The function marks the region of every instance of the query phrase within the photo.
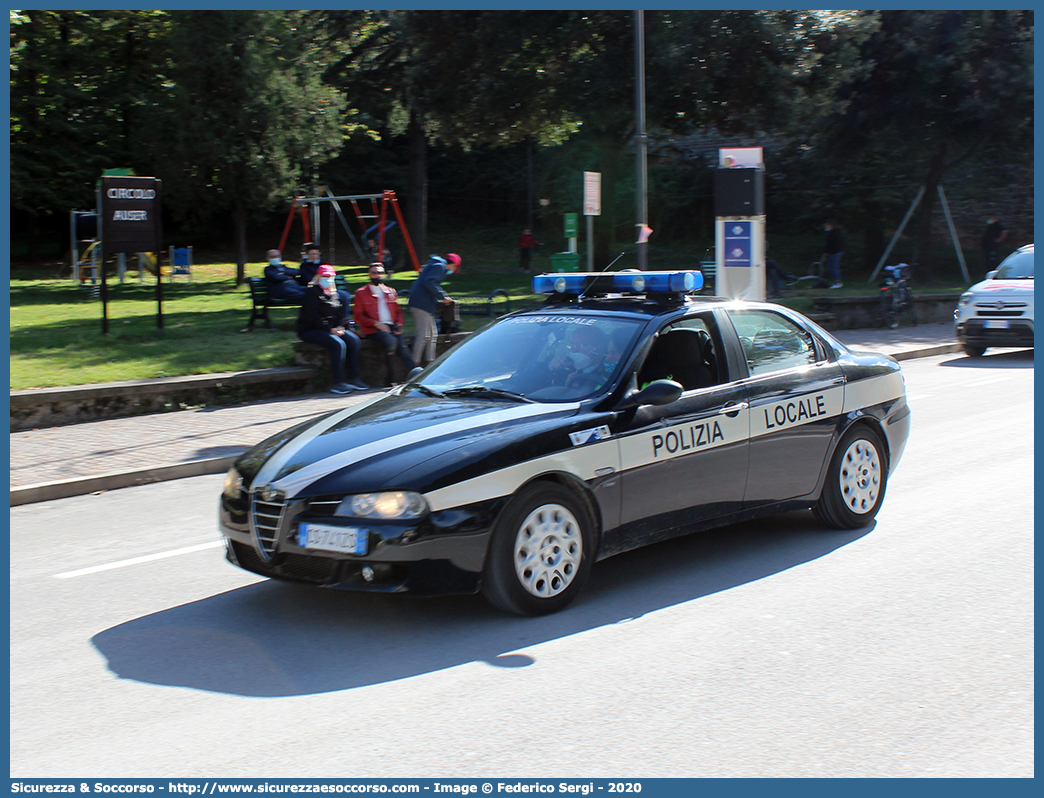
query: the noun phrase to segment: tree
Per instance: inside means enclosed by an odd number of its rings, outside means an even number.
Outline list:
[[[164,111],[164,153],[160,159],[166,196],[182,217],[210,218],[219,213],[231,213],[237,245],[237,283],[245,279],[247,219],[288,201],[303,182],[314,177],[313,170],[334,153],[342,142],[341,124],[345,103],[335,90],[321,84],[322,67],[307,35],[294,24],[298,17],[292,12],[260,11],[193,11],[172,13],[170,100]]]
[[[829,118],[827,131],[816,147],[817,161],[851,177],[870,165],[878,183],[906,181],[912,194],[918,185],[926,186],[921,208],[916,257],[927,275],[931,276],[931,220],[938,187],[947,173],[970,159],[1001,159],[1032,164],[1033,66],[1033,14],[1029,11],[881,11],[878,30],[862,44],[860,56],[867,67],[839,88],[838,96],[844,103]]]
[[[576,117],[565,109],[549,77],[548,60],[557,51],[549,43],[562,35],[555,14],[522,12],[390,11],[386,12],[317,12],[317,19],[327,33],[327,45],[338,55],[327,76],[362,110],[364,120],[380,130],[383,136],[404,139],[408,158],[406,209],[411,236],[422,254],[426,250],[428,149],[435,143],[450,147],[505,146],[529,140],[539,143],[559,143],[576,128]]]
[[[30,10],[23,13],[11,12],[11,210],[25,214],[29,227],[30,258],[36,260],[36,221],[51,214],[77,208],[94,208],[94,185],[104,169],[114,167],[135,167],[141,172],[149,158],[148,126],[142,123],[145,111],[155,99],[153,88],[165,54],[166,18],[161,12],[87,12]]]

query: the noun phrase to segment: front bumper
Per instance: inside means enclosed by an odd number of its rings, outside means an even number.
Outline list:
[[[963,344],[999,347],[1007,346],[1014,347],[1034,347],[1034,324],[1032,319],[1017,318],[1007,319],[1008,327],[1004,329],[989,328],[985,326],[986,319],[975,317],[955,321],[955,334],[958,341]]]
[[[498,500],[439,512],[418,521],[380,521],[343,518],[320,514],[327,503],[295,498],[285,504],[271,529],[260,530],[252,519],[253,505],[221,499],[218,526],[226,541],[226,558],[232,563],[258,575],[337,589],[374,592],[406,592],[423,595],[477,592],[480,586],[492,524],[503,502]],[[345,554],[305,549],[297,545],[297,524],[304,521],[366,529],[367,542],[365,554]]]

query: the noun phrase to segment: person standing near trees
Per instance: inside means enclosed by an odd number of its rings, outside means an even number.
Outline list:
[[[409,296],[408,305],[414,318],[416,333],[412,355],[416,364],[425,365],[435,359],[436,353],[437,331],[435,321],[435,315],[440,304],[450,305],[453,301],[441,287],[442,280],[450,273],[459,274],[461,259],[456,253],[449,253],[444,258],[436,255],[431,255],[429,260],[411,286]]]
[[[991,214],[987,218],[987,224],[981,240],[981,244],[986,272],[996,269],[1000,259],[1000,251],[1002,242],[1007,238],[1008,228],[998,220],[997,215]]]
[[[540,246],[542,243],[535,239],[530,228],[525,228],[522,233],[516,246],[519,252],[520,258],[520,267],[527,272],[529,271],[532,254],[533,246]]]
[[[824,226],[826,234],[824,245],[824,252],[820,262],[825,264],[832,283],[829,289],[838,289],[843,287],[840,272],[840,260],[845,248],[845,239],[842,231],[834,219],[828,219]]]

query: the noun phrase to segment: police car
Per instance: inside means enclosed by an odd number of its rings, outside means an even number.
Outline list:
[[[1034,244],[1019,248],[1004,259],[997,269],[987,274],[987,279],[978,283],[962,294],[954,312],[955,334],[967,355],[980,358],[989,346],[1012,347],[1034,347]]]
[[[673,536],[783,511],[810,507],[823,524],[837,528],[859,528],[874,520],[907,440],[911,420],[900,365],[886,355],[853,352],[811,321],[782,306],[694,295],[703,283],[699,271],[542,275],[534,278],[534,292],[548,295],[542,306],[502,317],[463,341],[397,389],[278,433],[241,456],[227,475],[219,510],[229,561],[259,575],[341,589],[425,594],[482,592],[494,606],[530,616],[559,610],[576,597],[597,560]]]

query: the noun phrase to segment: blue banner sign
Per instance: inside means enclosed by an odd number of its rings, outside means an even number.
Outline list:
[[[724,267],[744,267],[749,268],[752,264],[752,222],[748,221],[725,222],[724,239]]]

